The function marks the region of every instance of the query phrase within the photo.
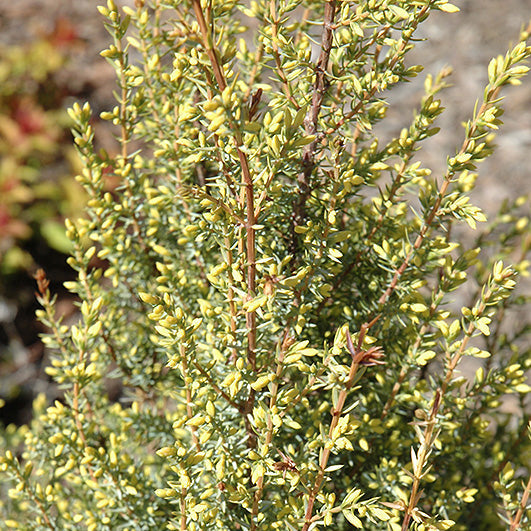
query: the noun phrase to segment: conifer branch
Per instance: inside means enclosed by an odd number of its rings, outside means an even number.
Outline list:
[[[328,0],[325,5],[324,11],[323,30],[321,40],[321,51],[315,69],[315,79],[313,88],[312,101],[310,108],[304,122],[306,136],[315,135],[317,131],[318,120],[327,86],[326,76],[333,39],[333,23],[337,4],[336,0]],[[300,192],[294,206],[293,215],[293,228],[303,224],[305,216],[305,206],[311,192],[310,180],[315,164],[315,153],[317,146],[317,138],[304,147],[302,158],[302,169],[297,178]],[[293,245],[292,253],[297,247],[298,235],[293,231]]]
[[[254,187],[247,156],[242,149],[242,140],[241,135],[236,125],[232,123],[232,130],[242,173],[242,182],[244,198],[242,202],[245,208],[246,216],[245,224],[246,236],[247,278],[247,300],[250,301],[255,296],[256,282],[256,256],[255,227],[256,223],[254,201]],[[213,46],[211,34],[208,30],[203,13],[200,0],[193,0],[194,11],[201,30],[204,45],[212,67],[216,81],[221,93],[227,86],[226,80],[216,52]],[[255,372],[257,367],[256,360],[256,310],[246,311],[247,343],[247,358],[250,369]],[[252,411],[256,392],[251,388],[245,407],[246,415]],[[248,429],[250,445],[254,445],[255,436],[246,416],[245,421]]]
[[[528,502],[531,492],[531,474],[522,494],[522,497],[517,511],[514,517],[510,523],[510,531],[517,531],[520,527],[521,521],[524,514],[527,509],[528,511]]]

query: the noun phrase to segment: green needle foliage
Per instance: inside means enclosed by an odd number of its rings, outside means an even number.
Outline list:
[[[523,296],[514,291],[517,275],[526,273],[530,236],[525,197],[504,206],[497,217],[474,237],[456,238],[455,226],[487,221],[481,210],[470,202],[477,163],[491,154],[502,111],[500,89],[526,75],[529,30],[523,31],[516,45],[488,65],[488,83],[443,174],[434,176],[418,159],[424,141],[434,134],[449,70],[425,77],[425,93],[407,128],[388,142],[379,141],[373,127],[386,119],[388,90],[417,76],[423,68],[405,63],[419,26],[433,11],[457,12],[446,0],[313,1],[309,0],[139,0],[121,10],[110,0],[100,10],[114,42],[102,54],[115,67],[118,79],[117,106],[102,116],[117,125],[118,153],[94,152],[90,105],[74,105],[75,140],[84,168],[79,178],[91,199],[84,218],[66,223],[74,249],[70,262],[79,278],[68,286],[80,299],[78,324],[64,325],[57,316],[43,271],[38,276],[39,319],[51,329],[44,341],[54,353],[48,372],[64,390],[64,400],[48,406],[39,398],[32,424],[4,436],[9,445],[0,468],[11,481],[3,506],[7,528],[70,530],[335,530],[529,529],[530,451],[525,374],[531,363]],[[109,399],[109,383],[121,387],[120,400]],[[119,185],[109,193],[109,174]],[[106,267],[93,267],[95,254]],[[517,398],[509,411],[507,394]]]

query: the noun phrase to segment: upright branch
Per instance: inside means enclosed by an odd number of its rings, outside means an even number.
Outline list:
[[[279,349],[275,379],[272,383],[271,390],[271,395],[269,403],[269,410],[273,411],[277,404],[279,386],[279,382],[282,375],[284,358],[288,349],[292,342],[292,339],[289,334],[289,330],[287,327],[284,331]],[[263,495],[265,475],[264,473],[257,479],[256,490],[253,499],[251,527],[251,531],[255,531],[257,527],[256,519],[258,514],[261,499]],[[267,418],[267,429],[265,437],[265,445],[269,447],[272,444],[274,427],[270,413]]]
[[[321,52],[315,68],[316,73],[312,97],[312,104],[304,121],[306,135],[314,135],[317,130],[318,120],[327,86],[326,78],[330,54],[332,48],[333,34],[333,22],[336,10],[336,1],[332,0],[325,5],[323,28],[321,44]],[[303,182],[308,180],[314,165],[314,158],[317,141],[315,140],[305,147],[302,160],[303,164],[303,170],[299,177],[299,183]]]
[[[356,347],[355,348],[348,330],[346,335],[347,343],[347,347],[352,357],[352,360],[348,375],[347,380],[338,396],[337,402],[332,409],[332,416],[327,439],[332,440],[335,431],[341,417],[348,394],[355,382],[357,373],[360,366],[369,366],[380,365],[384,363],[382,359],[384,355],[379,347],[371,347],[365,351],[362,347],[369,326],[364,325],[359,334]],[[326,444],[321,453],[318,472],[310,492],[306,510],[304,524],[301,531],[308,531],[313,521],[312,515],[315,502],[325,478],[325,473],[332,448],[330,444]]]
[[[413,514],[416,507],[421,496],[421,492],[419,492],[420,482],[423,477],[428,473],[429,469],[425,468],[426,463],[437,435],[435,430],[436,424],[436,419],[442,399],[441,392],[438,388],[435,395],[429,417],[421,423],[426,428],[423,433],[419,428],[417,431],[421,439],[421,445],[416,455],[412,447],[411,452],[413,463],[413,483],[411,489],[408,505],[406,509],[401,529],[403,531],[407,531]]]
[[[255,296],[256,282],[256,258],[255,227],[256,221],[254,202],[254,187],[247,156],[243,149],[242,135],[238,128],[237,124],[229,120],[242,173],[242,187],[244,191],[240,206],[246,212],[245,227],[246,234],[245,241],[245,246],[247,262],[247,301],[251,300]],[[208,29],[201,5],[200,0],[193,0],[193,7],[201,32],[204,46],[212,67],[219,91],[222,92],[228,86],[215,49],[213,45],[211,34]],[[249,367],[252,371],[256,371],[256,309],[246,310],[247,344],[247,359]],[[246,414],[253,410],[255,391],[251,388],[245,407]],[[251,445],[255,439],[253,430],[246,419]]]
[[[526,485],[517,511],[514,517],[511,521],[510,526],[510,531],[517,531],[520,527],[521,521],[528,506],[528,502],[531,491],[531,474]]]
[[[446,356],[446,371],[444,379],[436,391],[429,417],[419,424],[426,426],[424,433],[416,425],[415,428],[422,443],[417,454],[411,449],[413,469],[413,478],[408,505],[404,508],[405,512],[402,525],[402,531],[409,529],[410,521],[416,511],[421,494],[419,490],[421,480],[425,477],[429,470],[426,466],[437,436],[435,429],[437,415],[444,410],[444,402],[457,365],[465,354],[469,343],[478,327],[478,321],[488,312],[488,308],[499,302],[499,294],[501,289],[510,290],[514,285],[513,277],[514,273],[509,267],[502,271],[502,266],[499,262],[495,267],[494,272],[483,292],[481,299],[473,309],[474,317],[463,331],[465,335],[459,343],[459,347],[452,356],[448,350]]]
[[[220,64],[215,50],[213,46],[212,36],[208,28],[204,15],[200,0],[192,0],[193,7],[196,18],[200,28],[203,44],[210,61],[216,81],[221,92],[226,88],[226,82],[221,65]]]
[[[315,68],[316,72],[312,97],[312,103],[304,122],[306,136],[316,135],[318,120],[327,86],[326,78],[333,37],[333,22],[336,11],[337,2],[333,0],[325,3],[323,28],[320,54]],[[302,169],[297,178],[300,194],[294,206],[293,218],[294,226],[301,225],[305,217],[305,205],[311,192],[310,183],[310,177],[315,165],[315,153],[317,145],[317,139],[315,139],[304,148],[302,159]],[[295,233],[293,239],[293,247],[297,247]]]
[[[54,315],[53,302],[50,296],[49,281],[43,269],[39,269],[34,276],[37,282],[38,288],[38,292],[36,292],[37,299],[44,308],[52,324],[52,332],[56,340],[61,353],[66,357],[68,353],[67,346],[64,341],[59,327],[54,320]],[[84,448],[88,448],[87,439],[80,416],[81,415],[80,406],[80,397],[83,391],[78,380],[73,383],[73,392],[72,409],[74,421],[78,434]],[[79,348],[79,355],[78,360],[80,364],[85,362],[85,351]],[[91,479],[95,480],[93,469],[89,463],[87,467]]]
[[[124,176],[124,170],[129,156],[128,151],[128,147],[130,140],[130,118],[128,108],[128,103],[130,96],[130,89],[127,76],[128,72],[128,65],[126,52],[123,45],[122,38],[119,34],[115,39],[115,44],[119,68],[120,104],[119,111],[120,134],[119,139],[121,160],[119,160],[120,165],[118,169],[118,175],[122,175],[126,188],[126,194],[131,201],[135,193],[132,190],[130,179]],[[131,223],[132,223],[139,242],[142,248],[146,248],[139,222],[133,210],[131,217]]]

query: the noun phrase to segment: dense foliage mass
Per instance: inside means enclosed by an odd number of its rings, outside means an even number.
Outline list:
[[[435,10],[457,12],[446,0],[386,1],[234,0],[139,0],[121,10],[111,1],[100,9],[114,42],[102,54],[115,67],[118,79],[117,106],[102,116],[117,125],[118,153],[94,152],[90,105],[74,105],[75,141],[85,168],[79,178],[90,197],[86,216],[66,224],[74,249],[70,262],[79,278],[67,286],[80,297],[79,322],[65,326],[56,316],[45,273],[38,274],[40,318],[51,330],[44,340],[54,353],[48,372],[65,390],[64,400],[49,406],[38,400],[32,425],[3,435],[10,448],[0,463],[13,482],[3,505],[6,527],[28,529],[310,530],[315,529],[522,529],[529,524],[529,444],[525,373],[530,364],[523,296],[513,295],[517,274],[526,272],[530,237],[524,197],[509,205],[468,244],[455,237],[454,225],[484,222],[486,217],[468,198],[476,182],[476,164],[492,152],[494,134],[501,123],[500,88],[518,82],[528,69],[522,63],[531,53],[524,30],[514,48],[488,65],[488,84],[443,175],[432,175],[417,157],[425,140],[438,132],[435,122],[442,109],[437,93],[445,88],[449,70],[425,77],[425,93],[407,128],[390,141],[379,141],[372,128],[386,119],[386,91],[418,75],[422,68],[405,64],[419,25]],[[475,373],[466,379],[458,369],[465,357],[473,360]],[[508,413],[505,398],[516,395],[518,404]],[[106,191],[109,177],[120,182],[113,192]],[[121,396],[109,396],[118,383]]]

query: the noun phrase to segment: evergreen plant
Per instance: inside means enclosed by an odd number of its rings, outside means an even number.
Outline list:
[[[514,291],[517,275],[526,273],[530,239],[525,197],[507,205],[491,223],[470,200],[478,162],[490,155],[502,113],[500,90],[527,74],[529,27],[508,52],[488,65],[488,83],[443,174],[433,175],[421,162],[423,142],[439,131],[434,122],[443,110],[438,95],[446,86],[449,69],[425,76],[425,93],[407,128],[389,141],[379,141],[373,127],[385,125],[388,90],[417,76],[423,68],[406,64],[420,25],[433,11],[458,12],[447,0],[251,0],[136,0],[134,7],[119,8],[110,0],[100,9],[113,40],[103,54],[118,72],[117,106],[101,116],[117,125],[118,152],[95,151],[90,105],[74,105],[75,142],[84,166],[79,178],[90,197],[85,215],[66,224],[74,250],[69,262],[79,275],[67,287],[79,296],[79,321],[71,326],[57,317],[45,273],[38,273],[39,319],[51,330],[43,339],[52,355],[48,373],[64,391],[64,398],[51,405],[39,397],[31,426],[4,430],[5,451],[0,470],[10,483],[2,504],[6,528],[40,530],[299,530],[466,530],[529,529],[531,483],[527,371],[531,363],[523,296]],[[454,227],[463,223],[478,231],[476,239],[456,238]],[[464,376],[459,365],[469,357],[476,371]],[[518,406],[507,412],[505,406],[509,393],[517,397]],[[109,384],[120,385],[120,398],[110,399]],[[109,192],[109,175],[120,184]]]

